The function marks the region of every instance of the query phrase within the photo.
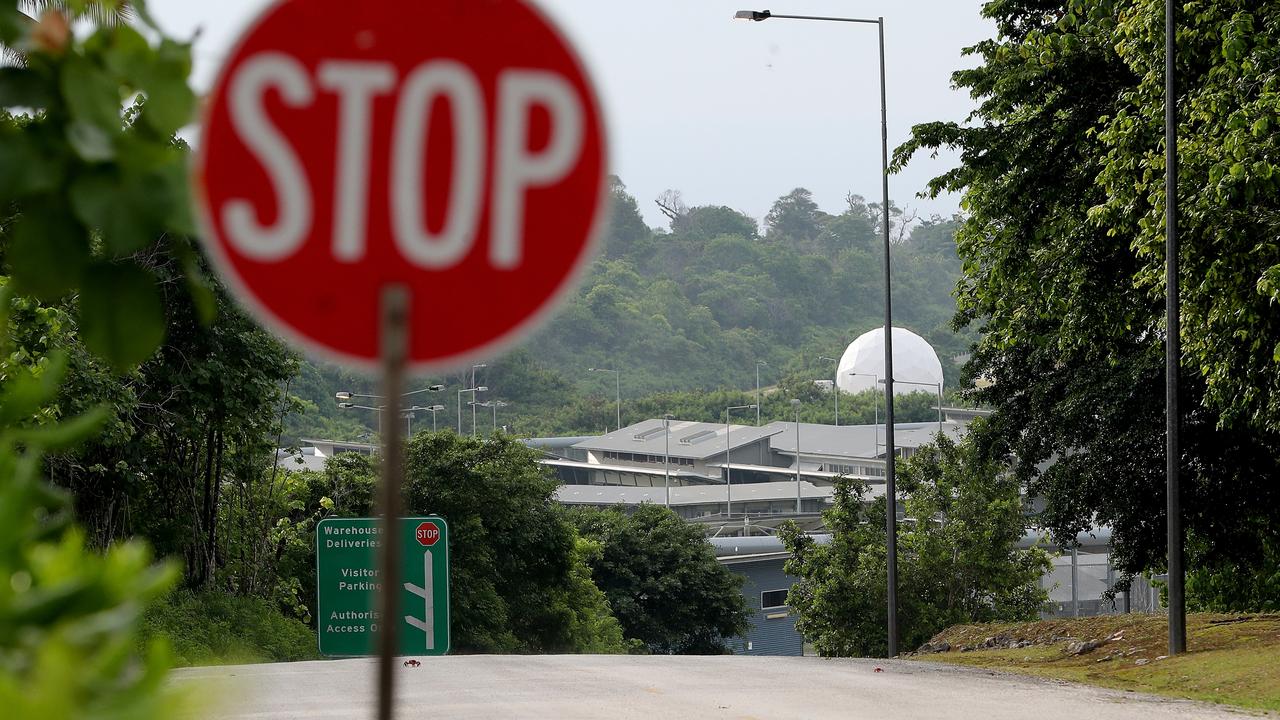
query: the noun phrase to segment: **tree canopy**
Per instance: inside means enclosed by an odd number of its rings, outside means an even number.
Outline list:
[[[956,236],[964,273],[958,287],[956,327],[976,327],[982,336],[967,372],[991,382],[972,397],[997,409],[982,439],[987,456],[1011,461],[1031,491],[1047,500],[1043,518],[1063,543],[1094,523],[1113,526],[1115,559],[1128,572],[1158,570],[1164,566],[1164,294],[1163,3],[1153,0],[1074,1],[994,0],[982,12],[996,23],[998,35],[967,50],[979,64],[952,77],[979,102],[970,122],[922,124],[894,156],[899,167],[920,150],[950,147],[960,150],[961,165],[931,182],[930,191],[962,191],[967,215]],[[1280,493],[1276,462],[1280,327],[1274,285],[1280,253],[1275,230],[1276,183],[1272,168],[1275,52],[1280,30],[1271,19],[1280,8],[1275,2],[1230,1],[1187,6],[1179,16],[1177,61],[1182,247],[1180,256],[1183,368],[1181,391],[1183,506],[1191,568],[1198,572],[1261,567],[1280,526]]]

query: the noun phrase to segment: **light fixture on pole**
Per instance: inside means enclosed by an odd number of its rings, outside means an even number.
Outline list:
[[[480,368],[487,368],[487,364],[483,363],[471,365],[470,372],[471,372],[470,381],[470,386],[474,388],[476,387],[476,370]],[[476,436],[476,415],[475,406],[472,404],[472,421],[472,436]],[[473,395],[472,399],[474,400],[477,398]]]
[[[473,403],[475,399],[475,393],[480,392],[487,391],[489,387],[483,386],[477,387],[465,388],[458,390],[457,425],[457,433],[461,437],[462,423],[462,404],[461,397],[463,393],[471,393]],[[472,436],[474,437],[475,433],[474,412],[473,413],[473,421]]]
[[[773,14],[769,11],[744,11],[736,12],[735,18],[758,22],[773,18],[876,25],[878,29],[881,113],[882,167],[882,236],[884,249],[885,307],[884,337],[885,343],[885,375],[889,380],[885,384],[886,422],[886,479],[887,621],[888,655],[896,657],[898,650],[897,599],[897,540],[895,462],[893,406],[892,301],[891,288],[889,173],[889,158],[887,128],[887,97],[885,59],[884,19],[788,15]],[[1172,0],[1166,0],[1169,7],[1168,14],[1172,17]]]
[[[338,402],[337,407],[341,409],[357,409],[371,411],[375,412],[378,420],[378,431],[380,437],[382,434],[382,426],[383,406],[369,406],[357,404],[349,402]]]
[[[731,519],[731,487],[732,483],[731,470],[731,448],[730,439],[731,427],[729,422],[731,412],[735,410],[750,409],[757,409],[758,405],[740,405],[727,407],[725,413],[726,437],[725,475],[726,479],[726,516]]]
[[[824,356],[820,356],[818,360],[833,362],[836,366],[833,389],[835,400],[835,424],[838,428],[840,424],[839,411],[839,401],[840,389],[838,379],[839,374],[838,370],[839,364],[838,360],[834,358]]]
[[[942,434],[944,421],[943,406],[943,383],[911,381],[898,379],[894,381],[897,383],[922,386],[936,389],[938,400],[938,432]],[[878,380],[879,383],[883,383],[883,380]]]
[[[759,426],[761,421],[760,412],[761,398],[760,375],[760,366],[768,367],[768,363],[766,361],[758,360],[755,362],[756,384],[756,425]]]
[[[349,391],[340,391],[335,393],[335,399],[342,401],[347,401],[356,398],[381,400],[385,398],[381,395],[356,393]],[[407,397],[426,392],[439,392],[444,389],[444,385],[438,384],[434,384],[424,388],[407,392],[401,394],[400,397]]]
[[[492,412],[492,421],[491,432],[496,434],[496,413],[499,408],[507,407],[510,404],[501,400],[492,400],[481,403],[481,406],[491,408]]]
[[[621,429],[621,414],[620,391],[620,369],[592,368],[588,368],[588,372],[592,372],[611,373],[615,374],[615,392],[616,414],[617,429]]]
[[[424,408],[432,413],[432,431],[437,432],[437,412],[445,410],[445,406],[440,404],[436,404]]]
[[[800,399],[791,399],[790,402],[795,412],[796,446],[796,512],[798,516],[802,510],[801,487],[801,465],[800,442],[800,420],[799,416],[801,404]]]

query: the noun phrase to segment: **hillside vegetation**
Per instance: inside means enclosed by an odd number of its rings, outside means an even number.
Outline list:
[[[832,378],[834,364],[819,357],[838,357],[855,337],[883,324],[883,262],[880,206],[853,195],[836,215],[819,210],[806,189],[798,188],[776,200],[762,232],[753,218],[723,206],[686,207],[673,192],[662,199],[671,227],[653,230],[644,223],[635,200],[616,178],[612,184],[611,219],[597,260],[557,317],[519,350],[477,371],[476,382],[492,389],[480,399],[501,399],[511,405],[500,410],[497,423],[525,435],[597,432],[616,425],[614,374],[587,372],[592,367],[620,369],[625,423],[668,411],[688,419],[717,421],[726,405],[754,402],[756,360],[763,361],[761,383],[781,389],[770,396],[764,412],[770,419],[792,418],[791,397],[807,401],[801,417],[818,423],[835,421],[833,397],[814,392],[811,380]],[[954,244],[955,221],[938,218],[912,222],[892,207],[895,322],[924,336],[940,354],[950,387],[958,383],[960,366],[952,359],[968,350],[973,336],[954,334],[949,325],[956,308],[952,295],[961,271]],[[370,438],[377,425],[373,412],[337,409],[333,395],[338,390],[377,391],[366,379],[327,366],[304,364],[290,391],[305,402],[289,424],[288,437]],[[457,427],[457,389],[472,378],[465,373],[446,378],[423,378],[421,383],[447,382],[447,394],[419,404],[443,403],[437,423]],[[872,422],[874,411],[870,394],[863,399],[841,398],[843,422]],[[924,393],[899,416],[904,420],[930,420],[936,400]],[[491,409],[479,408],[481,430],[494,423]],[[469,431],[472,413],[464,406],[463,431]],[[417,428],[429,427],[430,413],[419,415]],[[483,313],[484,298],[476,297],[476,313]]]

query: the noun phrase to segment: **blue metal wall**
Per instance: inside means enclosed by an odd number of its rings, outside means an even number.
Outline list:
[[[795,628],[795,618],[788,608],[760,609],[761,593],[765,591],[789,589],[795,580],[783,572],[783,558],[749,562],[741,562],[725,565],[730,570],[746,578],[742,590],[752,614],[751,618],[752,626],[746,636],[730,642],[730,646],[736,654],[775,656],[799,656],[803,654],[803,640]]]

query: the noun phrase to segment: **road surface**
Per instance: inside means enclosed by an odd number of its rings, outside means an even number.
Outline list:
[[[944,665],[904,661],[753,657],[527,656],[455,656],[423,659],[419,668],[398,668],[399,719],[605,718],[610,720],[791,718],[809,720],[825,718],[882,720],[946,718],[984,720],[1093,720],[1250,718],[1249,714],[1207,705]],[[374,664],[368,659],[186,669],[176,673],[176,684],[193,689],[204,703],[200,718],[225,718],[230,720],[343,719],[371,717]]]

